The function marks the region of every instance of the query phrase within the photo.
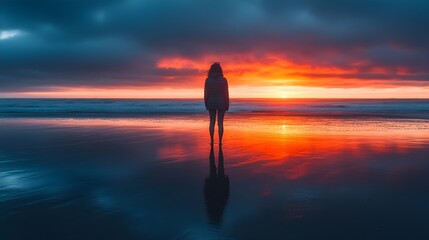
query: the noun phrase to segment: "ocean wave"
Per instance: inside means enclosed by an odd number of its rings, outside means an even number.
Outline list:
[[[178,100],[156,99],[39,99],[0,99],[0,117],[25,117],[34,116],[47,117],[51,116],[56,117],[104,117],[153,115],[178,114],[199,114],[206,113],[203,101],[198,99],[182,99]],[[253,99],[232,99],[230,106],[230,113],[264,114],[280,114],[298,116],[363,116],[396,117],[429,119],[429,100],[421,99],[391,99],[369,100],[355,99],[357,100],[331,99],[299,99],[277,100]]]

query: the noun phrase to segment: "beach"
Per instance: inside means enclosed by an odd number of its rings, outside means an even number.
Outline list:
[[[375,239],[429,239],[429,193],[429,135],[428,100],[320,100],[281,101],[273,102],[251,100],[231,102],[231,111],[225,116],[225,132],[222,146],[215,142],[211,153],[208,129],[208,116],[199,100],[123,100],[40,100],[31,107],[31,100],[1,100],[0,105],[0,232],[2,239],[78,239],[85,235],[89,239]]]

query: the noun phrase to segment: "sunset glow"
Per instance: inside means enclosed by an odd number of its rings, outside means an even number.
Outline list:
[[[403,79],[408,75],[407,70],[399,67],[393,70],[380,67],[369,68],[365,74],[393,74],[397,78],[387,82],[377,79],[363,82],[356,77],[362,73],[358,68],[364,63],[356,63],[355,67],[348,69],[332,66],[314,66],[294,63],[279,56],[272,55],[256,60],[254,56],[239,55],[231,56],[209,56],[196,60],[177,57],[165,58],[158,60],[156,68],[168,71],[196,72],[186,76],[189,82],[186,87],[180,85],[182,76],[168,75],[162,76],[169,85],[141,86],[118,86],[114,88],[72,87],[54,87],[48,90],[13,92],[2,93],[2,97],[25,97],[70,98],[201,98],[203,84],[208,66],[216,59],[223,59],[224,73],[229,80],[231,96],[235,98],[427,98],[429,94],[429,86],[410,86],[411,80],[406,83]]]
[[[427,98],[429,95],[429,87],[411,87],[359,88],[334,88],[316,87],[284,86],[254,87],[249,86],[235,87],[230,87],[230,94],[235,98],[330,98],[368,98],[372,99],[377,98]],[[81,88],[66,88],[59,90],[3,93],[1,97],[12,98],[105,98],[147,98],[151,99],[156,98],[202,98],[203,93],[201,88],[190,88],[186,89],[180,88],[143,88],[137,87],[133,89],[123,87],[119,89],[103,89]]]

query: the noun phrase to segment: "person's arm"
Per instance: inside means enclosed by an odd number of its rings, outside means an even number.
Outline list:
[[[225,91],[225,95],[224,93],[226,105],[226,111],[230,110],[229,109],[229,91],[228,82],[226,78],[225,79],[225,86],[226,84]]]
[[[205,80],[204,95],[204,100],[206,109],[208,109],[208,94],[207,83],[207,79]]]

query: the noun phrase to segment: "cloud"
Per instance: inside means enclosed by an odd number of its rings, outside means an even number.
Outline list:
[[[4,40],[12,38],[17,37],[20,35],[22,35],[22,32],[19,30],[3,30],[5,31],[0,31],[0,40]]]
[[[270,84],[269,74],[260,74],[265,68],[275,71],[276,79],[299,79],[293,85],[332,86],[332,78],[348,80],[350,86],[365,86],[375,81],[381,81],[385,84],[423,85],[429,82],[429,33],[427,29],[429,3],[424,0],[407,1],[401,0],[384,1],[380,0],[333,0],[321,1],[313,0],[291,1],[270,0],[236,1],[205,1],[189,0],[181,1],[151,0],[142,1],[96,0],[42,0],[38,1],[4,0],[0,4],[0,91],[15,91],[56,86],[60,87],[75,86],[95,87],[112,86],[180,86],[197,83],[206,73],[200,63],[208,64],[212,61],[221,61],[237,80],[236,84],[257,85]],[[178,68],[166,67],[159,63],[176,58],[199,64]],[[266,61],[274,55],[290,65],[274,67],[275,61]],[[328,72],[334,68],[345,73]],[[243,76],[257,76],[248,81]],[[285,72],[281,67],[293,68]],[[236,74],[248,70],[248,74]]]

